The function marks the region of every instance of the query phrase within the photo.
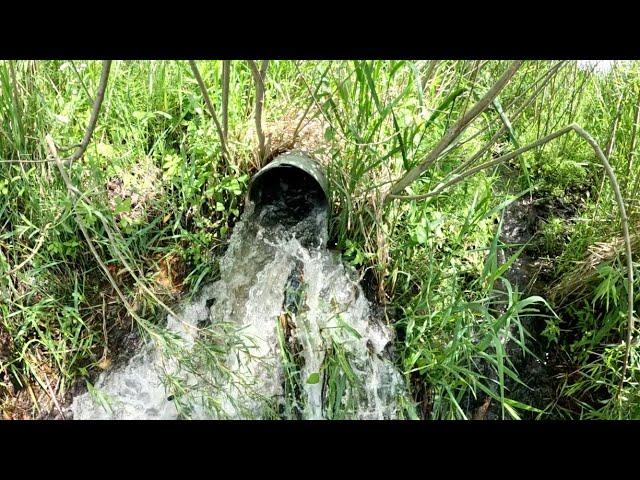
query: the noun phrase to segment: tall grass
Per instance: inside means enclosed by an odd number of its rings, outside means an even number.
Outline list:
[[[330,228],[333,245],[361,272],[370,298],[382,304],[397,334],[396,356],[421,418],[469,418],[469,399],[490,397],[504,418],[538,410],[557,417],[637,418],[640,401],[634,391],[640,368],[635,346],[622,401],[613,401],[624,349],[625,269],[614,253],[581,288],[581,296],[558,299],[531,297],[503,278],[507,265],[496,261],[503,246],[499,234],[501,213],[511,200],[503,187],[505,175],[515,176],[545,210],[536,240],[525,248],[551,263],[549,285],[570,283],[576,262],[583,262],[597,241],[619,246],[615,199],[585,142],[568,136],[523,154],[507,166],[481,172],[427,200],[384,202],[382,197],[398,179],[429,153],[445,133],[501,76],[509,62],[493,61],[271,61],[264,76],[263,141],[257,132],[254,114],[256,102],[255,76],[246,61],[199,61],[197,65],[213,108],[220,114],[229,154],[225,160],[218,132],[208,113],[198,82],[187,61],[114,61],[95,133],[84,156],[67,171],[80,197],[74,204],[54,164],[48,160],[45,137],[50,134],[63,154],[82,140],[100,76],[100,61],[3,61],[0,66],[0,409],[6,417],[33,417],[53,410],[78,383],[83,384],[116,358],[129,330],[155,331],[170,304],[217,274],[216,262],[243,207],[243,197],[261,147],[265,157],[294,146],[309,150],[326,164],[333,208]],[[431,191],[489,142],[477,162],[489,160],[577,121],[601,144],[620,179],[632,225],[638,222],[640,192],[637,131],[639,83],[638,64],[620,65],[606,75],[589,73],[570,61],[541,84],[552,62],[526,62],[497,98],[405,193],[417,196]],[[548,405],[533,407],[511,397],[510,387],[522,378],[506,344],[510,341],[526,353],[532,341],[521,321],[529,316],[560,331],[545,347],[564,360],[558,367],[556,398]],[[100,257],[133,308],[128,312],[91,252],[76,220],[81,218]],[[283,350],[283,361],[295,378],[295,361]],[[544,85],[530,104],[525,102],[538,85]]]

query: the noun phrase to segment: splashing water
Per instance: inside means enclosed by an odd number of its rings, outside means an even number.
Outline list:
[[[76,396],[71,407],[74,419],[274,418],[322,419],[327,418],[382,419],[401,418],[407,397],[402,378],[390,360],[387,351],[392,339],[391,329],[373,317],[370,306],[355,278],[355,272],[342,264],[338,254],[326,250],[327,210],[303,194],[289,191],[287,195],[259,208],[250,203],[235,228],[227,251],[220,261],[220,279],[202,288],[197,296],[177,309],[177,318],[169,315],[161,337],[168,341],[149,340],[126,364],[101,373],[92,391]]]

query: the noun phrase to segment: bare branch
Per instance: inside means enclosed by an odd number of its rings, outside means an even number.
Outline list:
[[[230,76],[230,72],[231,60],[224,60],[222,64],[222,106],[221,108],[223,136],[226,142],[228,138],[228,104],[229,96]]]
[[[616,176],[604,153],[592,136],[578,125],[574,123],[568,126],[512,152],[473,168],[457,176],[453,179],[437,187],[427,194],[414,196],[390,196],[388,197],[409,200],[418,200],[436,196],[444,190],[458,183],[480,171],[505,162],[523,153],[546,143],[569,132],[573,131],[586,140],[593,149],[599,162],[603,165],[607,176],[612,186],[620,214],[623,234],[626,250],[628,293],[627,330],[626,349],[621,379],[617,394],[618,399],[624,384],[630,355],[634,329],[634,319],[633,306],[634,302],[633,287],[633,266],[631,240],[629,234],[628,219],[624,202]]]
[[[223,130],[219,122],[206,88],[196,64],[193,60],[188,60],[193,73],[197,81],[205,101],[205,103],[210,114],[213,119],[221,144],[223,156],[226,160],[230,160],[230,156],[227,147]]]
[[[141,318],[136,313],[115,281],[109,270],[102,260],[96,249],[80,216],[76,210],[75,215],[76,221],[88,245],[91,252],[112,286],[130,314],[137,320]],[[55,144],[51,135],[46,135],[46,142],[52,158],[55,162],[66,185],[70,196],[73,202],[74,207],[76,206],[78,190],[74,187],[65,170],[62,162],[59,158]]]
[[[401,192],[414,181],[422,175],[431,164],[435,162],[442,152],[464,131],[471,121],[477,117],[492,101],[502,90],[520,67],[523,62],[514,60],[502,76],[484,96],[446,132],[438,144],[434,148],[419,164],[404,175],[390,190],[390,195],[396,195]]]
[[[255,109],[255,119],[256,131],[259,142],[259,151],[258,155],[260,164],[263,162],[266,156],[265,139],[262,123],[262,112],[264,101],[264,95],[265,91],[264,86],[264,77],[268,64],[267,60],[262,61],[260,69],[258,69],[255,61],[249,60],[248,62],[253,78],[256,90]]]
[[[515,113],[511,117],[512,122],[516,120],[520,115],[537,97],[551,79],[565,62],[562,61],[550,68],[543,78],[539,86]],[[490,140],[481,147],[471,158],[454,169],[450,174],[454,175],[464,170],[471,165],[485,153],[489,150],[489,149],[507,130],[507,125],[503,123],[503,126],[492,136]]]
[[[627,184],[632,172],[633,160],[635,153],[637,137],[637,132],[638,126],[640,122],[640,87],[638,90],[638,96],[636,102],[635,109],[634,122],[632,128],[630,144],[627,161],[627,167],[626,178]]]
[[[102,71],[99,86],[93,104],[91,115],[83,138],[80,144],[74,153],[70,156],[62,160],[63,164],[70,165],[83,156],[90,142],[97,123],[97,119],[102,105],[107,84],[112,60],[106,60],[102,62]]]
[[[82,88],[87,96],[89,103],[93,103],[93,99],[86,86],[80,73],[75,65],[74,61],[72,60],[71,59],[70,63],[76,75],[77,76]]]

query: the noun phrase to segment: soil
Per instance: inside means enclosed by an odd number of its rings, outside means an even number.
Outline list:
[[[535,295],[546,298],[546,289],[552,282],[552,262],[535,247],[534,238],[550,218],[559,217],[568,223],[581,208],[580,204],[567,202],[557,198],[542,197],[535,194],[520,197],[505,209],[500,240],[505,244],[514,246],[501,251],[500,263],[503,263],[523,245],[528,243],[519,257],[505,273],[505,279],[525,297]],[[506,343],[506,350],[525,387],[506,376],[505,380],[506,395],[511,399],[541,410],[556,400],[556,392],[559,386],[559,375],[567,371],[566,362],[559,347],[549,342],[541,335],[546,323],[540,318],[523,317],[522,325],[534,337],[525,342],[534,355],[524,354],[521,348],[512,341]],[[488,402],[486,395],[480,395],[478,399],[468,402],[467,406],[469,417],[476,419],[502,419],[502,407],[496,402]],[[535,419],[539,413],[520,410],[517,413],[524,419]],[[506,179],[514,179],[515,171],[510,171],[505,174]],[[539,307],[542,313],[546,313],[544,307]]]

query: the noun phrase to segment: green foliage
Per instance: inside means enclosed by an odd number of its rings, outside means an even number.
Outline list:
[[[540,165],[536,172],[536,176],[540,178],[540,182],[537,188],[542,194],[563,199],[570,198],[569,195],[576,191],[584,191],[588,184],[589,177],[587,168],[590,163],[555,157],[546,157],[540,160]]]
[[[554,217],[547,220],[541,230],[541,239],[542,249],[546,254],[554,256],[558,255],[562,252],[566,242],[567,226],[565,220],[559,217]]]
[[[494,398],[504,416],[515,417],[531,408],[510,398],[509,386],[521,378],[503,342],[508,336],[525,351],[530,340],[522,321],[535,315],[543,336],[562,353],[568,375],[558,383],[556,403],[545,409],[546,415],[575,418],[640,418],[639,355],[633,348],[629,375],[620,399],[614,399],[624,349],[626,300],[625,270],[617,260],[601,265],[582,299],[570,299],[551,317],[541,297],[526,297],[503,278],[513,256],[502,264],[496,226],[509,198],[503,192],[504,171],[514,172],[535,197],[556,205],[541,223],[532,247],[553,260],[549,275],[555,280],[571,274],[596,242],[613,242],[620,229],[611,191],[587,144],[568,135],[515,159],[510,167],[483,171],[428,201],[400,201],[382,205],[379,194],[429,153],[444,133],[502,73],[507,62],[440,61],[371,61],[271,61],[266,81],[264,122],[274,142],[295,128],[299,114],[309,108],[304,127],[321,140],[309,148],[326,162],[333,212],[329,233],[346,261],[367,274],[367,285],[386,306],[397,332],[396,359],[415,398],[424,399],[420,416],[439,418],[467,418],[465,399],[482,394]],[[73,204],[55,166],[46,160],[45,136],[50,133],[64,154],[82,139],[100,74],[100,61],[4,61],[0,67],[0,412],[17,390],[52,386],[61,399],[76,381],[93,376],[127,331],[137,326],[146,331],[162,317],[162,309],[143,285],[168,302],[181,292],[193,292],[207,278],[216,275],[216,262],[241,212],[255,148],[252,77],[244,61],[232,61],[229,95],[229,144],[234,158],[222,163],[217,135],[186,61],[115,61],[94,137],[83,158],[67,171],[80,193],[80,202]],[[638,62],[603,74],[589,74],[570,61],[509,127],[509,134],[479,160],[484,161],[510,150],[515,139],[523,146],[572,122],[579,122],[605,149],[623,188],[633,226],[640,212],[640,164],[633,134],[640,81]],[[509,119],[550,63],[527,61],[494,104],[465,131],[460,140],[405,192],[414,196],[428,192],[489,140],[502,121],[498,109]],[[333,419],[347,416],[351,381],[338,343],[317,377],[301,378],[294,354],[283,349],[283,364],[289,373],[288,399],[306,382],[326,382],[332,401],[329,411]],[[141,326],[122,305],[94,257],[75,218],[84,222],[99,254],[138,315],[149,325]],[[215,108],[221,109],[221,61],[198,62]],[[156,281],[173,261],[176,267],[173,292]],[[192,366],[220,367],[203,345]]]

